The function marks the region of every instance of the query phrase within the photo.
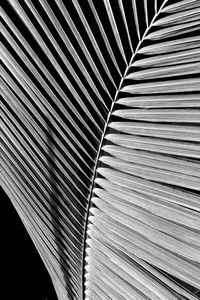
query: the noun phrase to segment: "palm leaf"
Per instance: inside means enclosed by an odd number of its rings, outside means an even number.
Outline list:
[[[138,299],[198,299],[200,284],[200,169],[199,165],[200,151],[200,76],[200,2],[196,0],[151,0],[114,0],[29,1],[8,0],[1,9],[3,41],[1,45],[2,71],[2,186],[10,198],[34,243],[50,275],[59,299],[90,299],[94,300],[109,299],[125,300]]]

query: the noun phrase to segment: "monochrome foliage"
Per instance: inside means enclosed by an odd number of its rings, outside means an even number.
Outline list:
[[[1,9],[3,39],[1,44],[2,74],[2,185],[15,207],[34,243],[51,277],[59,300],[73,299],[98,300],[187,299],[196,300],[200,295],[200,97],[200,0],[35,0],[6,0]]]

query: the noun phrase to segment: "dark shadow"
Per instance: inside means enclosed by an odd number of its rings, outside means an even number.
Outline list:
[[[1,237],[2,251],[2,256],[6,263],[3,264],[3,270],[1,269],[2,275],[3,273],[1,284],[2,286],[1,293],[6,295],[5,299],[36,300],[58,300],[49,274],[35,246],[15,208],[6,192],[0,186],[0,197],[2,206],[1,206],[4,216],[4,231],[2,229],[3,237]]]
[[[59,260],[61,271],[62,271],[65,284],[65,288],[69,299],[76,299],[75,295],[71,289],[70,282],[70,272],[69,274],[70,267],[68,261],[69,253],[67,247],[67,241],[63,234],[62,229],[60,223],[61,219],[60,208],[61,204],[61,200],[59,186],[59,180],[57,174],[57,167],[56,163],[55,146],[52,125],[49,119],[46,120],[48,133],[47,134],[48,152],[49,178],[49,181],[51,189],[50,194],[50,210],[54,232],[54,236],[55,242],[57,246],[57,251],[59,256]],[[66,256],[66,252],[68,253]]]
[[[200,289],[196,288],[193,286],[185,282],[180,279],[179,279],[164,271],[150,264],[152,267],[162,274],[167,278],[168,278],[172,281],[179,286],[187,290],[187,292],[192,293],[192,295],[194,295],[198,297],[200,296]]]

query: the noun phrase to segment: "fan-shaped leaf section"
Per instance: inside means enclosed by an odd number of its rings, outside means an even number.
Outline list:
[[[180,1],[163,8],[164,14],[153,24],[140,45],[123,81],[110,117],[99,161],[93,194],[87,233],[86,280],[86,294],[88,299],[198,299],[200,284],[200,196],[200,170],[199,166],[200,152],[200,76],[200,44],[199,35],[200,17],[198,1]]]

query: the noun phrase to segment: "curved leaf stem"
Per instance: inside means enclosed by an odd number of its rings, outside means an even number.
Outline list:
[[[164,7],[168,0],[164,0],[158,12],[154,15],[151,22],[149,25],[146,29],[142,37],[137,46],[135,51],[132,55],[130,61],[125,70],[124,75],[121,79],[119,86],[119,87],[116,91],[114,99],[111,105],[111,107],[107,117],[99,146],[95,163],[94,168],[93,176],[91,182],[91,187],[90,192],[88,198],[88,204],[87,208],[85,225],[84,232],[84,243],[82,257],[82,299],[84,300],[85,285],[84,284],[85,270],[86,260],[85,262],[86,252],[86,242],[88,235],[87,236],[88,221],[90,210],[92,204],[91,199],[93,196],[93,190],[94,188],[96,175],[99,163],[99,159],[101,155],[104,138],[106,134],[108,126],[113,110],[115,103],[119,95],[123,82],[127,75],[129,69],[132,64],[132,63],[141,47],[141,46],[153,24]]]

